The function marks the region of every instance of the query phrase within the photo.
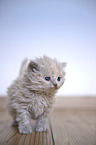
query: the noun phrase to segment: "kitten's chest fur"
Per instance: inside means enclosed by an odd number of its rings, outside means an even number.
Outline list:
[[[50,110],[54,101],[54,100],[53,96],[52,98],[48,98],[51,96],[46,96],[43,94],[32,94],[32,98],[30,104],[28,106],[28,110],[32,118],[32,119],[36,119],[40,116],[44,114],[50,113],[49,112]]]

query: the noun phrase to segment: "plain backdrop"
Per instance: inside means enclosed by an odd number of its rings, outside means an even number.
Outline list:
[[[96,1],[94,0],[40,0],[36,1],[30,0],[0,0],[0,95],[6,95],[7,88],[18,75],[21,63],[23,59],[27,57],[31,59],[41,56],[46,55],[52,58],[56,58],[62,62],[67,62],[66,73],[66,80],[64,85],[59,91],[57,95],[70,96],[95,96],[96,94]]]

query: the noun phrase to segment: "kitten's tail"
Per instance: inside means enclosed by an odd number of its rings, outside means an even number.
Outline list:
[[[27,67],[29,61],[26,57],[22,62],[20,70],[19,76],[22,76],[24,73],[24,71]]]

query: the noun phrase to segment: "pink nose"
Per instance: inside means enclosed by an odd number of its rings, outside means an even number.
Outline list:
[[[57,87],[57,84],[55,82],[54,86]]]

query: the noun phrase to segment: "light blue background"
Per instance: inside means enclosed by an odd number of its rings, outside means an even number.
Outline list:
[[[1,0],[0,3],[0,94],[5,96],[7,88],[11,83],[18,75],[21,62],[26,57],[34,59],[36,57],[40,56],[47,55],[53,58],[57,58],[61,63],[62,61],[67,62],[66,73],[66,79],[65,84],[59,91],[57,95],[90,95],[96,95],[96,1],[94,0],[46,0],[42,1],[22,0]]]

